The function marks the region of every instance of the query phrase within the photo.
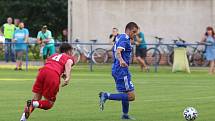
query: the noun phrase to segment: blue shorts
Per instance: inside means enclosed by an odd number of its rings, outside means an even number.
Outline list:
[[[114,79],[116,84],[116,88],[118,92],[127,92],[134,91],[134,86],[131,80],[131,75],[129,71],[124,71],[126,72],[119,72],[122,74],[112,73],[112,75]]]

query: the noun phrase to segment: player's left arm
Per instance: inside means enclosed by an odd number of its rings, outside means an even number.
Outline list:
[[[26,28],[25,35],[25,43],[28,43],[29,41],[29,32]]]
[[[65,65],[65,79],[63,85],[62,83],[62,87],[63,87],[69,84],[69,83],[71,76],[71,70],[74,62],[72,62],[74,61],[70,59],[68,60],[67,61]]]

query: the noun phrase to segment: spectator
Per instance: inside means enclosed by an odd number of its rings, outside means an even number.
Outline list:
[[[5,47],[5,61],[8,62],[9,62],[9,60],[10,58],[12,62],[15,62],[14,46],[15,45],[11,44],[13,36],[15,30],[15,26],[13,23],[12,25],[13,19],[10,17],[7,18],[7,23],[5,23],[2,27],[2,32],[5,38],[5,42],[10,44],[6,44]]]
[[[19,29],[19,27],[20,19],[16,18],[14,20],[15,29]]]
[[[201,42],[206,43],[204,42],[211,44],[207,46],[206,47],[206,58],[209,62],[210,61],[209,75],[210,74],[214,74],[215,66],[215,34],[213,28],[209,26],[209,27],[206,28],[206,32]]]
[[[112,33],[109,37],[109,41],[113,44],[115,41],[117,36],[119,35],[118,30],[117,28],[112,28]]]
[[[134,37],[134,41],[136,45],[136,52],[135,54],[138,62],[140,63],[141,71],[142,71],[145,69],[148,73],[149,69],[149,68],[146,64],[144,59],[146,56],[146,52],[147,48],[144,36],[144,33],[140,31],[140,27],[138,30],[138,32],[135,38]]]
[[[68,30],[66,29],[65,28],[62,32],[62,42],[68,42]]]
[[[3,52],[3,48],[4,48],[3,44],[5,41],[5,39],[2,33],[1,32],[0,30],[0,52]]]
[[[38,32],[37,39],[38,43],[41,44],[41,47],[43,55],[44,63],[45,63],[46,58],[51,55],[55,53],[54,39],[53,39],[51,31],[49,30],[48,29],[46,25],[44,25],[41,30],[41,31]]]
[[[15,70],[22,70],[22,63],[23,55],[26,49],[26,44],[23,43],[28,43],[29,32],[28,29],[24,28],[24,23],[22,22],[19,23],[19,28],[16,29],[14,33],[13,41],[15,42],[15,46],[16,58],[16,66]]]

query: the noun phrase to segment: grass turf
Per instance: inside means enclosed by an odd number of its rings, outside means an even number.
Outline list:
[[[215,76],[208,75],[206,68],[193,68],[191,74],[181,73],[171,73],[171,69],[167,67],[160,67],[158,73],[151,72],[147,73],[140,72],[138,66],[132,66],[131,69],[133,82],[135,86],[136,94],[136,102],[131,102],[130,109],[130,114],[138,120],[136,121],[183,121],[182,111],[188,106],[192,106],[198,110],[199,114],[197,121],[215,121],[214,111],[215,113]],[[94,67],[94,72],[89,72],[88,66],[78,65],[73,69],[71,82],[69,86],[61,88],[55,105],[51,110],[47,111],[37,109],[33,113],[28,121],[120,121],[121,109],[121,102],[108,101],[105,106],[105,110],[100,113],[98,106],[98,93],[101,91],[115,92],[115,85],[110,72],[111,66],[109,65]],[[20,72],[13,71],[12,69],[0,69],[0,121],[19,121],[24,106],[25,100],[32,98],[31,88],[37,73],[37,69],[31,69],[27,72],[24,71]]]

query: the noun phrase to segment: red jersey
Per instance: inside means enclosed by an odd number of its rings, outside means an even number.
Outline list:
[[[71,59],[73,62],[74,65],[74,61],[75,62],[73,57],[68,55],[64,53],[60,54],[56,53],[47,58],[46,62],[44,66],[45,67],[46,67],[55,71],[60,75],[63,73],[64,73],[65,69],[65,65],[67,61],[67,60]]]

